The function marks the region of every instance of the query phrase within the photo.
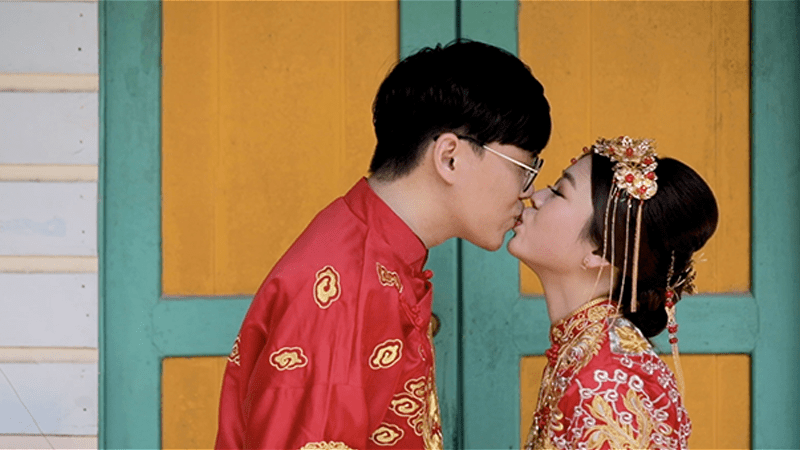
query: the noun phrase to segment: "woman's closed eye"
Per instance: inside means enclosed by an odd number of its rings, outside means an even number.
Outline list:
[[[551,185],[547,185],[548,189],[555,195],[563,198],[564,196],[558,188]]]

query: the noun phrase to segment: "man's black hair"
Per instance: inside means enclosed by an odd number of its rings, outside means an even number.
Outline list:
[[[551,132],[550,108],[542,86],[532,74],[528,66],[507,51],[481,42],[458,40],[446,45],[423,49],[399,62],[380,86],[373,105],[373,122],[378,143],[369,169],[379,179],[392,180],[408,174],[418,165],[422,153],[430,141],[445,132],[454,132],[471,137],[482,143],[498,142],[502,144],[513,145],[536,155],[545,147]]]

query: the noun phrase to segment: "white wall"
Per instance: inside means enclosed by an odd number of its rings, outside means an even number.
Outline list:
[[[98,93],[98,8],[96,2],[54,1],[0,1],[0,372],[0,448],[97,448],[98,420],[98,316],[97,233]]]

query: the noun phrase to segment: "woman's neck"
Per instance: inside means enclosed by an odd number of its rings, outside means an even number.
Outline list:
[[[602,296],[606,296],[610,293],[608,274],[604,271],[598,276],[599,269],[595,270],[587,270],[569,274],[554,274],[540,273],[539,276],[544,290],[546,303],[551,324],[555,323],[570,315],[574,311],[590,301]]]

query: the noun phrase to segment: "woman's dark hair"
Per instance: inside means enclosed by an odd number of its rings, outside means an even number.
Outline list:
[[[629,266],[624,280],[620,281],[625,254],[627,201],[613,201],[608,213],[609,223],[616,207],[616,220],[614,236],[608,236],[610,248],[612,238],[614,251],[613,261],[619,272],[612,298],[618,300],[620,291],[624,287],[621,309],[624,315],[640,329],[646,338],[653,337],[665,329],[667,321],[665,308],[667,279],[673,253],[674,257],[673,278],[668,282],[673,285],[680,277],[688,274],[693,253],[700,249],[715,231],[718,221],[718,210],[715,198],[709,186],[693,169],[681,162],[670,158],[658,159],[658,165],[655,171],[657,178],[657,192],[653,197],[644,201],[643,208],[638,267],[637,312],[631,313],[631,270]],[[607,202],[614,176],[614,162],[605,156],[591,153],[592,170],[591,178],[594,213],[587,227],[588,237],[599,247],[596,253],[602,255],[605,250],[606,259],[612,261],[611,248],[603,249]],[[629,236],[628,261],[632,257],[636,206],[631,209]],[[679,299],[684,286],[674,289]],[[634,206],[639,200],[632,199]]]
[[[377,142],[369,170],[380,179],[391,180],[406,175],[418,165],[422,153],[430,140],[445,132],[454,132],[471,137],[482,143],[498,142],[502,144],[514,145],[535,155],[545,147],[551,132],[550,109],[542,87],[525,64],[513,55],[499,48],[478,42],[459,40],[443,47],[425,48],[399,62],[381,84],[373,104],[373,121]]]

